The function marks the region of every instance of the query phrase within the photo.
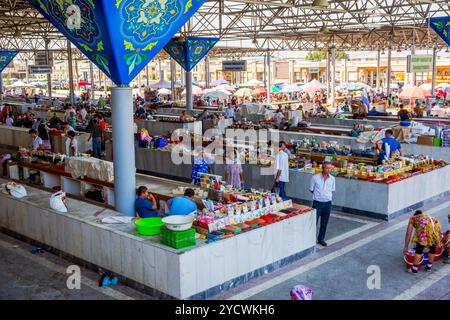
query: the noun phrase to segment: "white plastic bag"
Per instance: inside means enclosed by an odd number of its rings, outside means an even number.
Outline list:
[[[6,192],[15,198],[17,198],[19,199],[24,197],[27,196],[27,192],[24,186],[11,181],[3,185],[2,186]]]
[[[61,212],[65,213],[68,212],[68,209],[65,203],[66,195],[66,193],[61,191],[59,191],[51,195],[50,200],[50,207],[55,210]]]

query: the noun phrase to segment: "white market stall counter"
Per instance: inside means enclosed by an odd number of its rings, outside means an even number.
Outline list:
[[[389,184],[337,177],[333,204],[336,208],[345,212],[387,220],[392,219],[401,214],[406,213],[427,201],[450,194],[450,164],[444,167]],[[137,169],[149,174],[154,174],[174,178],[181,178],[187,180],[191,178],[192,165],[188,164],[175,165],[172,161],[170,152],[141,148],[136,148],[136,165]],[[311,195],[309,191],[309,185],[312,174],[292,169],[290,173],[290,181],[286,186],[287,195],[299,202],[311,205]],[[262,166],[253,164],[243,164],[244,179],[247,187],[271,189],[273,185],[273,175],[261,175]],[[210,167],[213,174],[224,175],[224,165],[215,164]]]
[[[0,125],[0,145],[17,148],[20,146],[23,147],[28,147],[32,145],[32,139],[29,133],[28,133],[30,129],[26,128],[18,127],[11,127],[4,125]],[[56,136],[50,135],[50,139],[53,152],[65,154],[66,150],[66,136]],[[78,151],[81,153],[88,151],[86,145],[87,139],[89,138],[89,134],[81,132],[77,137],[78,145]]]
[[[0,192],[0,229],[4,232],[42,246],[44,250],[50,251],[95,269],[101,268],[103,272],[109,271],[122,276],[127,284],[140,288],[158,298],[197,299],[204,299],[229,289],[295,261],[315,251],[316,219],[314,210],[222,240],[207,244],[202,240],[197,240],[197,246],[179,250],[173,249],[160,243],[160,236],[143,237],[137,234],[133,223],[117,224],[105,224],[101,222],[103,218],[120,215],[115,211],[72,199],[67,199],[68,213],[61,213],[51,209],[49,205],[50,192],[26,186],[29,195],[19,200]],[[7,182],[0,179],[0,183]]]

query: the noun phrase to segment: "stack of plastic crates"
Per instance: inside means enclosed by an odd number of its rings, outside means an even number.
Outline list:
[[[195,231],[194,227],[184,231],[173,231],[168,229],[164,225],[161,229],[161,243],[176,249],[181,249],[192,246],[196,246]]]

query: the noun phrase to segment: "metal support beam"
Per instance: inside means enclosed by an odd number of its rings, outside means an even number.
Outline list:
[[[376,79],[376,91],[379,92],[380,86],[380,72],[381,56],[381,52],[382,51],[378,50],[377,55],[377,69],[376,74],[377,72]]]
[[[147,63],[146,70],[146,86],[148,87],[150,85],[149,72],[149,66]]]
[[[387,89],[386,94],[389,95],[391,90],[391,85],[390,87],[391,81],[391,52],[392,54],[391,50],[392,50],[390,46],[388,49],[387,64],[386,81],[386,87]]]
[[[205,84],[206,88],[209,88],[210,84],[210,59],[208,55],[206,58],[205,56]]]
[[[271,62],[270,51],[267,51],[266,55],[267,69],[267,89],[266,87],[267,93],[267,103],[270,104],[271,100],[270,94],[271,90]]]
[[[433,97],[437,96],[436,95],[435,91],[436,83],[436,76],[437,72],[436,68],[437,58],[437,48],[435,47],[433,47],[433,51],[432,70],[432,76],[431,89]]]
[[[336,62],[335,57],[336,59],[335,51],[336,53],[336,48],[333,46],[331,50],[331,67],[332,65],[331,74],[331,107],[334,108],[335,108],[335,86]]]
[[[186,93],[186,108],[188,111],[192,111],[193,109],[193,105],[192,86],[192,74],[191,70],[190,72],[185,71]]]
[[[90,72],[91,88],[91,99],[94,100],[95,98],[95,90],[94,81],[95,83],[93,68],[93,64],[94,63],[90,62]]]
[[[170,69],[171,79],[170,77],[171,83],[171,101],[175,101],[176,99],[175,89],[176,73],[176,69],[175,60],[172,58],[170,58]]]
[[[52,98],[52,82],[51,73],[48,73],[47,76],[47,96],[50,98]],[[49,39],[45,39],[45,46],[46,60],[46,64],[49,65],[50,65],[49,52],[49,45],[50,41]]]
[[[71,44],[69,40],[67,40],[68,61],[69,81],[69,95],[70,101],[72,105],[75,103],[74,89],[73,76],[73,68],[72,53]]]
[[[326,91],[327,99],[330,95],[330,53],[328,48],[327,47],[326,58],[326,78],[325,76],[326,82]]]
[[[114,87],[112,90],[112,111],[113,143],[114,179],[114,193],[115,209],[120,212],[131,217],[135,215],[135,208],[134,204],[135,200],[136,180],[135,157],[133,127],[133,108],[132,89],[129,87]]]

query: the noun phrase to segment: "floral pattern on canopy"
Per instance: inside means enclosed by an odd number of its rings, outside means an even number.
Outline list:
[[[128,85],[150,61],[172,38],[202,5],[206,0],[49,0],[28,0],[33,6],[75,45],[117,85]]]
[[[178,37],[172,39],[163,49],[175,60],[188,72],[192,70],[208,53],[214,46],[219,40],[219,38],[193,37],[188,37],[185,39]]]
[[[430,18],[429,20],[429,24],[434,31],[445,41],[448,46],[450,46],[450,16],[446,16],[448,17],[440,17]]]
[[[18,51],[2,50],[0,52],[0,73],[3,71],[14,58],[18,53]]]

